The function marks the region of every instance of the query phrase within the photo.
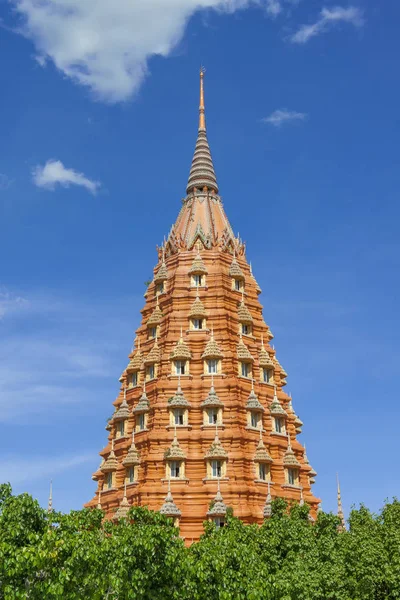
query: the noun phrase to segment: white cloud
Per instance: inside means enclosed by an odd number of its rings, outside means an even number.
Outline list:
[[[278,0],[267,0],[266,9],[268,14],[269,14],[274,17],[278,15],[282,10],[282,6],[280,1]]]
[[[306,113],[292,111],[285,109],[278,109],[273,112],[269,116],[262,119],[263,123],[268,123],[276,127],[280,127],[284,123],[292,121],[304,121],[307,117]]]
[[[38,456],[36,457],[31,455],[27,458],[22,458],[16,455],[5,455],[0,463],[0,482],[10,482],[12,486],[23,484],[44,478],[48,478],[53,475],[58,474],[68,469],[73,468],[87,462],[93,462],[93,452],[75,456],[62,456],[54,457]]]
[[[89,88],[98,98],[110,102],[126,101],[137,91],[148,71],[148,59],[155,55],[167,56],[180,41],[184,33],[187,22],[194,13],[202,9],[211,9],[229,13],[253,5],[264,7],[270,15],[276,15],[280,9],[280,0],[83,0],[10,0],[22,21],[19,30],[35,44],[39,64],[43,66],[50,59],[62,73],[76,82]]]
[[[61,161],[55,160],[48,160],[44,166],[39,165],[34,168],[32,174],[34,182],[36,186],[51,190],[55,189],[56,185],[60,185],[64,187],[68,187],[71,185],[81,186],[85,188],[93,194],[96,194],[100,186],[99,182],[88,179],[85,175],[74,170],[66,168]]]
[[[357,27],[363,26],[363,14],[360,9],[352,6],[346,8],[338,6],[330,9],[328,8],[323,8],[320,13],[320,18],[314,23],[310,25],[302,25],[298,31],[290,37],[290,41],[294,43],[305,43],[311,38],[321,34],[336,23],[344,22],[349,23]]]

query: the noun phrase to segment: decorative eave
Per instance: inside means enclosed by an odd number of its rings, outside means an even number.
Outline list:
[[[280,373],[281,378],[283,379],[288,376],[287,375],[287,374],[281,365],[276,356],[274,356],[273,360],[275,365],[275,369],[279,371]]]
[[[181,407],[188,408],[190,407],[190,403],[188,401],[185,397],[181,388],[180,384],[179,384],[176,392],[175,395],[168,400],[168,406],[171,407]]]
[[[228,455],[227,451],[224,449],[218,437],[218,435],[216,435],[216,436],[210,447],[205,455],[205,459],[227,459]]]
[[[224,406],[223,402],[221,401],[216,393],[214,386],[212,385],[210,389],[209,393],[206,399],[202,402],[200,406],[204,408],[205,407],[214,407],[218,408]]]
[[[261,436],[262,436],[261,429],[260,431],[260,439],[255,453],[254,460],[256,462],[268,463],[272,463],[274,461],[273,460],[265,447],[264,443]]]
[[[208,273],[207,269],[199,252],[198,252],[189,270],[189,275],[199,274],[199,275]]]
[[[152,348],[146,357],[145,356],[144,363],[147,364],[154,364],[160,362],[160,350],[158,345],[157,338],[156,338],[155,342]]]
[[[236,256],[235,255],[230,266],[229,271],[229,276],[236,279],[244,280],[246,278],[245,277],[242,271],[236,258]]]
[[[271,330],[269,327],[266,333],[268,340],[268,341],[272,341],[270,340],[274,339],[274,335]]]
[[[126,370],[128,373],[138,371],[140,370],[142,363],[142,355],[140,350],[138,349],[135,353],[133,357],[131,358]]]
[[[130,505],[127,499],[126,492],[126,483],[125,481],[124,491],[124,495],[120,503],[119,507],[113,517],[113,520],[118,520],[124,518],[126,518],[130,509]]]
[[[259,354],[259,363],[260,367],[265,368],[273,369],[274,368],[274,364],[270,356],[266,350],[264,346],[263,337],[262,339],[262,343],[261,348]]]
[[[168,492],[163,504],[159,511],[160,513],[167,517],[180,518],[181,512],[175,503],[170,489],[170,479],[168,483],[169,485]]]
[[[264,412],[265,410],[264,408],[258,399],[258,398],[254,390],[254,387],[250,392],[246,406],[246,409],[255,411]]]
[[[288,446],[284,456],[283,463],[285,467],[291,467],[298,468],[301,466],[299,462],[296,457],[291,445],[290,435],[288,435]]]
[[[256,291],[257,295],[261,294],[262,292],[262,290],[257,281],[254,275],[252,270],[252,266],[250,262],[250,274],[254,282],[256,287]]]
[[[189,314],[189,318],[206,318],[206,311],[204,306],[202,302],[199,297],[197,295],[191,307]]]
[[[218,478],[218,489],[212,506],[207,513],[207,516],[212,518],[215,517],[225,517],[227,512],[227,507],[224,502],[222,495],[220,491],[220,481]]]
[[[186,456],[184,452],[180,447],[179,443],[176,436],[175,436],[172,442],[170,447],[165,451],[164,458],[167,460],[185,460]]]
[[[223,357],[223,354],[214,338],[214,336],[212,332],[211,337],[211,338],[207,344],[204,351],[202,355],[202,359],[210,358],[214,358],[218,359]]]
[[[284,409],[278,399],[276,391],[276,387],[275,386],[274,393],[274,397],[272,402],[270,406],[270,411],[271,415],[276,416],[282,416],[286,417],[287,415],[286,411]]]
[[[131,413],[130,412],[129,407],[127,403],[126,396],[126,388],[124,388],[124,395],[122,403],[116,411],[113,417],[113,421],[116,422],[116,421],[125,420],[129,418]]]
[[[310,477],[314,479],[317,475],[317,473],[313,468],[312,466],[311,469],[310,469],[308,474],[309,476]]]
[[[242,300],[239,306],[238,311],[238,319],[240,323],[246,324],[250,324],[254,321],[253,320],[252,316],[249,310],[245,304],[243,300]]]
[[[100,468],[100,470],[104,473],[115,471],[117,470],[118,466],[118,461],[114,452],[114,440],[112,440],[112,447],[107,459],[104,462]]]
[[[185,342],[182,337],[182,333],[181,331],[181,336],[179,340],[175,346],[174,349],[170,355],[170,359],[173,360],[190,360],[191,358],[191,352],[188,346]]]
[[[242,336],[241,336],[239,342],[237,346],[237,356],[240,361],[245,362],[254,362],[254,359],[250,352],[246,346],[243,341]]]
[[[148,397],[147,398],[145,387],[137,405],[133,409],[132,413],[138,414],[142,413],[149,412],[150,408],[150,403]]]
[[[268,491],[265,504],[264,506],[263,513],[264,518],[267,519],[271,517],[272,515],[272,499],[270,491],[270,484],[268,481]]]
[[[163,260],[155,276],[154,277],[154,284],[162,283],[168,279],[168,273],[166,265],[164,260]]]
[[[122,463],[124,467],[128,467],[137,466],[140,464],[140,454],[137,449],[135,445],[134,438],[134,433],[133,431],[132,438],[132,442],[127,454],[125,458]]]
[[[163,316],[163,314],[159,306],[158,297],[157,295],[157,303],[155,308],[153,312],[149,318],[147,322],[147,327],[151,327],[159,325],[161,323]]]

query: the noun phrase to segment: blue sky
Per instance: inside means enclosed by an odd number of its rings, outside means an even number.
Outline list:
[[[398,310],[400,247],[398,232],[400,174],[398,153],[400,89],[398,74],[400,5],[394,0],[341,2],[302,0],[221,1],[217,0],[98,0],[95,6],[83,0],[0,0],[0,132],[0,480],[11,480],[16,492],[27,490],[46,504],[50,477],[54,482],[54,506],[61,510],[78,508],[95,493],[91,478],[106,440],[105,425],[119,388],[118,378],[125,365],[139,319],[145,284],[157,259],[155,249],[176,218],[184,192],[196,136],[199,65],[206,65],[207,127],[220,189],[232,226],[247,242],[247,254],[261,287],[265,319],[274,333],[278,358],[289,374],[287,390],[292,393],[294,408],[305,424],[301,438],[318,476],[315,489],[327,511],[336,507],[335,476],[339,471],[345,510],[362,501],[377,511],[386,497],[400,495],[397,458],[399,446],[397,388],[400,332]]]

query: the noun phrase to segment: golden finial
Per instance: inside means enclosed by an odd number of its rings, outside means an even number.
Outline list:
[[[205,120],[205,114],[204,91],[204,75],[205,71],[204,67],[200,67],[200,94],[199,117],[199,129],[206,129]]]

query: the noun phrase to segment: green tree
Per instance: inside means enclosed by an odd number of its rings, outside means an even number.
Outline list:
[[[339,519],[331,514],[319,513],[316,522],[310,520],[308,506],[289,505],[281,498],[272,503],[272,516],[260,526],[244,524],[229,513],[224,527],[218,530],[213,523],[205,522],[205,532],[200,541],[186,548],[171,520],[144,508],[131,508],[127,518],[117,522],[105,521],[103,511],[85,509],[64,514],[46,512],[27,494],[13,496],[10,485],[0,485],[0,599],[67,600],[178,600],[400,600],[400,504],[396,499],[391,503],[387,502],[379,515],[374,515],[364,506],[351,512],[348,531],[339,532]]]

